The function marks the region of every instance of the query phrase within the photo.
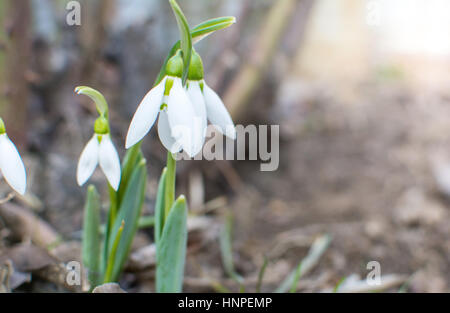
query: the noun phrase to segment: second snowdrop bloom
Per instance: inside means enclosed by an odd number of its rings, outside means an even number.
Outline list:
[[[127,149],[139,142],[150,130],[158,117],[158,132],[160,140],[166,149],[173,153],[177,153],[183,150],[191,157],[195,156],[199,151],[198,147],[201,145],[201,133],[196,130],[197,121],[201,118],[196,112],[183,86],[182,81],[183,62],[180,50],[168,61],[166,69],[167,74],[160,83],[151,90],[143,99],[133,117],[127,134],[126,143]]]
[[[96,121],[94,127],[94,134],[85,147],[80,156],[77,169],[77,181],[80,186],[84,185],[91,176],[99,164],[111,187],[116,191],[118,190],[121,177],[121,168],[119,156],[111,139],[109,124],[107,117],[108,113],[106,102],[101,94],[94,90],[88,87],[80,87],[83,89],[77,88],[76,90],[78,94],[84,94],[92,98],[96,103],[100,116]]]
[[[5,126],[3,121],[0,117],[0,169],[3,176],[8,184],[19,194],[24,195],[26,190],[26,173],[24,165],[15,145],[8,137],[6,133]]]
[[[204,73],[203,64],[201,58],[197,52],[193,49],[189,71],[187,89],[188,94],[195,110],[200,119],[200,123],[199,124],[202,130],[202,146],[205,139],[206,129],[208,120],[223,134],[231,139],[236,139],[236,133],[234,123],[223,102],[214,90],[213,90],[204,82]]]

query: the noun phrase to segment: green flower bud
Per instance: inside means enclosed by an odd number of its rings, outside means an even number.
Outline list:
[[[168,60],[166,67],[166,71],[167,75],[181,78],[183,74],[184,63],[183,61],[182,54],[181,50],[178,50],[176,54]]]
[[[95,122],[94,127],[94,131],[95,133],[100,135],[104,135],[109,133],[109,125],[108,121],[104,116],[100,116]]]
[[[201,58],[199,54],[194,50],[193,49],[188,75],[188,80],[193,80],[197,81],[202,80],[204,76],[204,72],[203,63]]]

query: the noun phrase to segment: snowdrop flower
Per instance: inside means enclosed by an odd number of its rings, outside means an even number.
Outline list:
[[[6,133],[5,126],[3,121],[0,117],[0,170],[8,184],[19,194],[24,195],[26,188],[26,173],[24,165],[15,145],[8,137]]]
[[[193,49],[189,71],[187,87],[187,92],[197,114],[201,119],[201,126],[202,137],[201,146],[203,146],[206,134],[207,120],[208,120],[223,134],[233,140],[236,140],[236,133],[233,121],[223,102],[214,90],[211,89],[205,82],[203,78],[204,76],[203,64],[201,58],[197,52]]]
[[[127,135],[126,144],[127,149],[139,142],[150,130],[158,117],[158,132],[160,140],[165,148],[171,152],[176,153],[183,150],[191,157],[195,156],[199,151],[198,147],[201,145],[201,133],[197,132],[195,126],[200,118],[197,114],[182,84],[183,61],[181,55],[181,51],[177,51],[179,52],[168,61],[166,69],[166,75],[160,83],[148,92],[138,107],[131,122]]]
[[[85,147],[80,156],[77,169],[77,181],[80,186],[84,185],[89,178],[91,177],[97,166],[99,164],[109,183],[114,190],[117,191],[119,187],[121,176],[121,169],[119,156],[114,146],[110,136],[109,125],[107,117],[107,106],[105,101],[101,107],[96,103],[101,115],[96,121],[94,127],[94,134]],[[87,93],[94,90],[81,90],[77,88],[76,90],[78,94],[84,94],[89,96],[93,99],[99,100]]]

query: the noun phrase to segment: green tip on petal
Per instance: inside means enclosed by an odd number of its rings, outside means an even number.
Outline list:
[[[2,135],[6,133],[6,130],[4,122],[2,118],[0,118],[0,135]]]
[[[194,50],[193,50],[191,58],[190,66],[189,67],[188,80],[194,80],[196,81],[203,80],[204,74],[203,62],[199,54]]]

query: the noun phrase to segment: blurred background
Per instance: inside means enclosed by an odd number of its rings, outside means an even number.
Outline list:
[[[443,0],[178,0],[192,26],[212,17],[233,15],[238,19],[236,24],[207,38],[196,46],[205,64],[206,80],[223,98],[237,124],[280,125],[280,168],[273,172],[259,172],[260,161],[182,161],[178,169],[177,192],[186,194],[190,202],[191,226],[184,291],[203,291],[240,290],[234,272],[239,273],[248,292],[256,289],[260,270],[268,259],[262,291],[272,291],[307,254],[314,241],[327,233],[332,239],[331,244],[299,282],[298,291],[330,291],[344,278],[343,291],[363,291],[368,261],[379,261],[383,278],[380,289],[388,291],[435,292],[450,290],[450,135],[450,1]],[[0,260],[13,260],[15,288],[19,291],[65,291],[56,275],[61,262],[80,259],[79,245],[85,190],[76,184],[75,176],[78,157],[92,133],[92,126],[96,117],[94,104],[87,98],[76,96],[73,91],[77,85],[88,85],[102,92],[110,105],[112,136],[122,158],[126,130],[138,104],[151,86],[169,49],[178,39],[178,30],[168,2],[161,0],[82,0],[81,26],[70,26],[66,22],[68,0],[7,0],[0,3],[0,111],[11,139],[18,145],[28,171],[28,194],[24,197],[17,197],[0,205]],[[121,284],[131,292],[153,291],[152,232],[150,228],[141,231],[135,241],[132,255]],[[158,178],[165,163],[165,151],[153,130],[142,144],[150,175],[144,213],[152,215]],[[231,269],[223,255],[223,230],[230,229],[234,265]],[[107,201],[107,187],[102,173],[98,170],[91,180],[102,192],[102,198]],[[0,191],[5,198],[11,189],[2,181]]]

